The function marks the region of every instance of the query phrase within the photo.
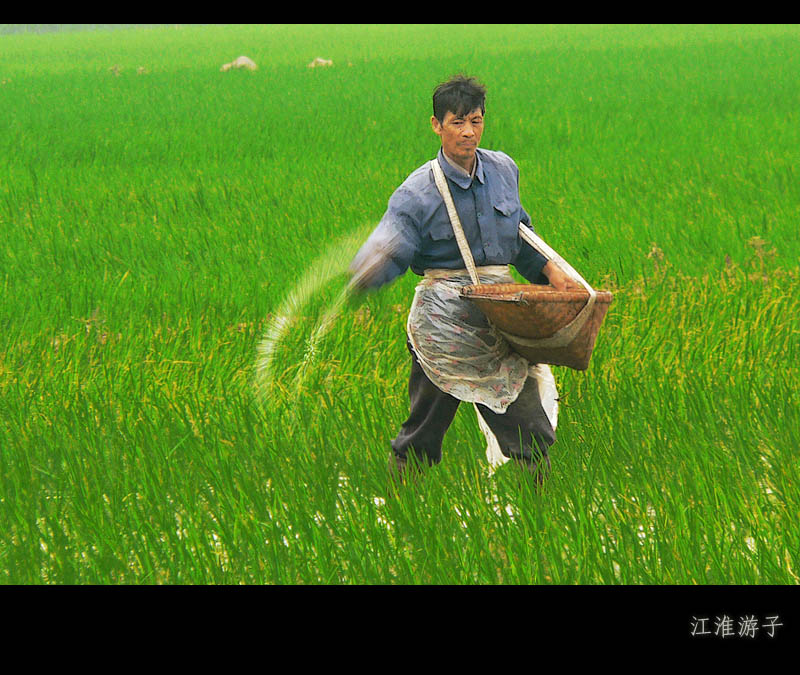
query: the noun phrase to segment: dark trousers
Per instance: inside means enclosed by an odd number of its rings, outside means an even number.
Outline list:
[[[443,438],[455,416],[460,400],[442,391],[428,379],[417,359],[410,344],[406,342],[412,361],[409,385],[410,413],[391,445],[395,454],[404,458],[411,449],[419,460],[432,464],[441,462]],[[528,378],[518,398],[509,406],[504,414],[497,414],[482,404],[478,404],[481,415],[496,437],[503,455],[513,459],[521,460],[533,467],[544,457],[548,464],[548,449],[556,440],[555,433],[542,406],[537,383],[533,378]]]

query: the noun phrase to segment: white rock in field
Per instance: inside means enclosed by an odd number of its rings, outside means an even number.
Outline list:
[[[220,69],[221,72],[225,72],[233,68],[246,68],[252,71],[257,69],[257,66],[253,60],[246,56],[241,56],[230,63],[224,64]]]
[[[311,61],[308,65],[309,68],[312,68],[320,66],[322,67],[329,66],[333,66],[333,61],[329,59],[325,59],[320,57],[316,57],[315,59]]]

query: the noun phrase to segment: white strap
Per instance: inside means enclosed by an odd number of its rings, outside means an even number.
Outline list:
[[[543,256],[555,263],[588,291],[589,297],[586,304],[572,321],[548,338],[534,339],[523,338],[519,336],[512,336],[515,342],[532,347],[553,348],[562,347],[570,344],[583,327],[587,319],[591,316],[596,299],[596,292],[577,271],[528,227],[520,222],[519,227],[520,234],[524,241],[540,252]],[[507,333],[500,331],[506,337],[512,337]]]

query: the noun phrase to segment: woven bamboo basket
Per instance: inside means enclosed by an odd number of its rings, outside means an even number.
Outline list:
[[[530,284],[480,284],[462,287],[461,295],[472,301],[508,341],[512,349],[533,363],[542,363],[565,366],[578,370],[587,370],[599,330],[613,297],[609,291],[596,291],[595,301],[591,313],[568,344],[557,346],[547,345],[548,339],[573,322],[589,301],[589,292],[584,289],[565,291],[558,291],[549,286]]]

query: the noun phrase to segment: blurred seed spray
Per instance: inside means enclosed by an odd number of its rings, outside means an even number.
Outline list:
[[[273,368],[275,351],[303,307],[327,284],[348,270],[350,278],[327,308],[307,340],[304,355],[295,385],[297,391],[315,360],[320,341],[339,317],[349,297],[365,289],[385,265],[399,245],[400,238],[395,234],[385,235],[383,230],[376,230],[364,244],[374,225],[365,225],[335,241],[310,266],[297,285],[292,288],[273,316],[257,349],[257,356],[253,386],[259,399],[266,400],[272,395],[275,375]]]

